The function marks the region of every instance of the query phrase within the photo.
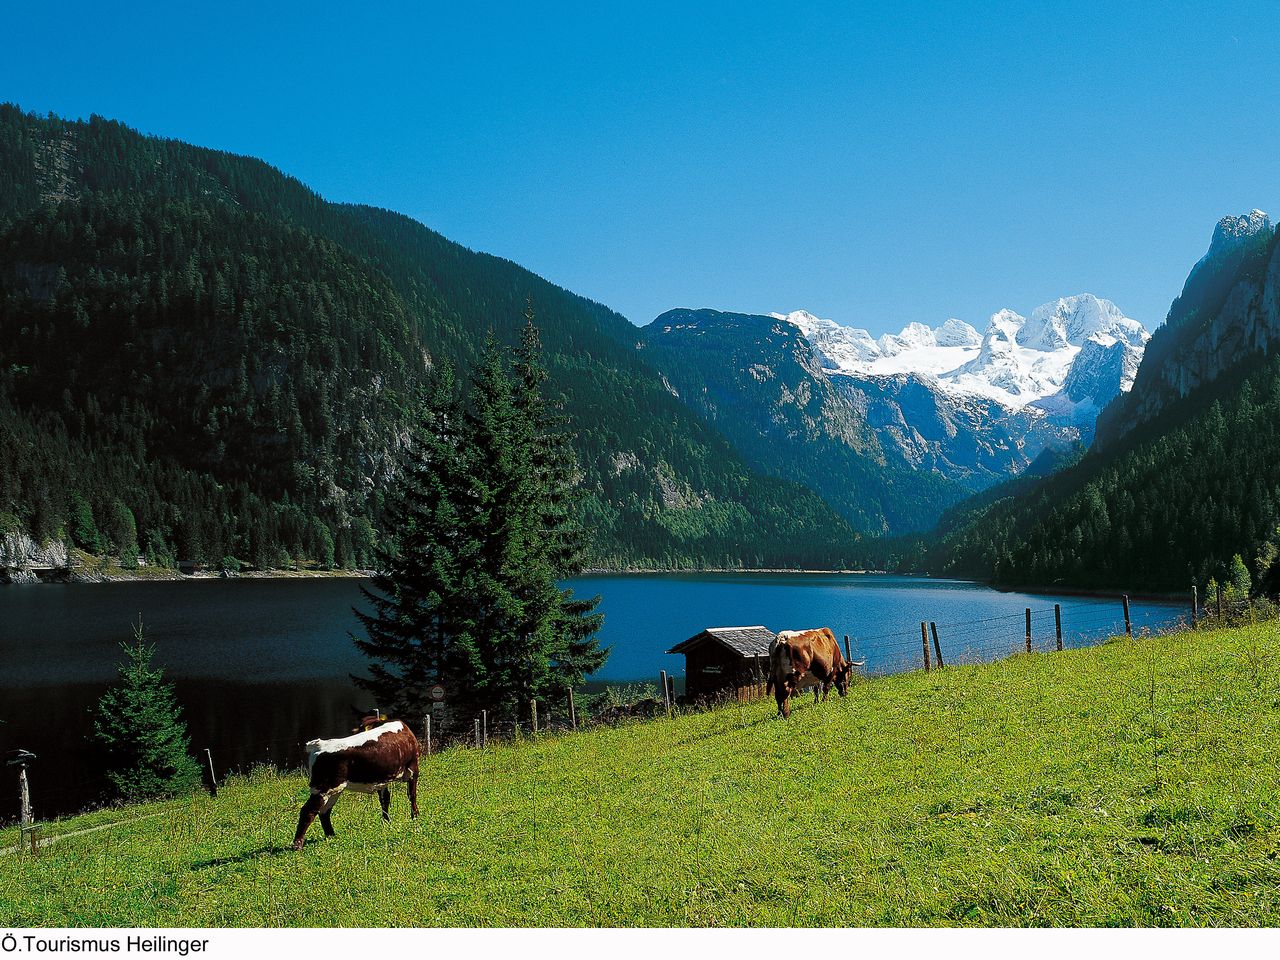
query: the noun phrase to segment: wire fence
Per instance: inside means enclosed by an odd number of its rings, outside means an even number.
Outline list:
[[[868,677],[992,662],[1017,654],[1044,653],[1093,645],[1111,636],[1158,634],[1174,630],[1225,626],[1280,617],[1280,608],[1272,601],[1243,599],[1219,594],[1189,603],[1180,617],[1168,606],[1159,624],[1135,626],[1126,596],[1107,603],[1094,600],[1048,606],[977,619],[944,622],[922,621],[891,632],[841,634],[844,648]],[[417,719],[401,718],[415,730],[424,756],[458,748],[481,749],[515,741],[569,735],[589,727],[655,720],[748,697],[730,691],[725,697],[678,698],[673,680],[664,673],[656,682],[625,685],[636,695],[627,701],[600,696],[576,700],[568,690],[557,702],[530,702],[523,717],[460,716],[455,712],[430,712]],[[293,735],[277,737],[212,739],[197,745],[197,753],[211,790],[229,774],[247,774],[260,766],[284,770],[306,768],[306,741]],[[102,787],[100,776],[60,784],[65,788]],[[749,688],[756,697],[765,693],[762,675]],[[221,757],[237,757],[235,764],[218,764]]]

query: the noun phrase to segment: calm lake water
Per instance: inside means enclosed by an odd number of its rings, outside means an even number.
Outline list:
[[[351,609],[362,601],[358,579],[272,580],[245,579],[91,585],[0,586],[0,753],[23,746],[39,755],[31,771],[33,802],[39,817],[71,812],[100,799],[105,785],[89,738],[92,707],[115,676],[119,642],[140,616],[183,706],[197,753],[209,746],[219,772],[265,761],[298,765],[303,740],[348,732],[350,705],[367,703],[349,680],[365,666],[347,634],[358,626]],[[684,660],[664,651],[707,626],[764,624],[774,630],[825,625],[850,638],[855,659],[865,658],[870,672],[892,672],[920,665],[920,620],[936,621],[944,658],[951,663],[1002,656],[1024,644],[1024,608],[1032,607],[1034,644],[1044,650],[1055,644],[1053,604],[1061,602],[1065,645],[1083,645],[1124,627],[1119,600],[1001,593],[973,583],[880,575],[788,574],[593,575],[572,581],[579,595],[599,595],[606,622],[600,638],[613,649],[596,682],[650,680],[663,668],[680,676]],[[1133,603],[1134,629],[1168,625],[1183,612],[1166,604]],[[0,822],[17,816],[16,788],[11,772],[0,772]]]

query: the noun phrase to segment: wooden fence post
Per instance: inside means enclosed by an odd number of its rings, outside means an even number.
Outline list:
[[[429,712],[425,718],[425,723],[426,753],[429,757],[432,751],[431,738],[431,716]]]
[[[1197,586],[1193,584],[1192,589],[1191,612],[1191,624],[1193,628],[1198,627],[1198,590]]]
[[[942,668],[944,664],[943,658],[941,653],[936,623],[931,622],[929,624],[932,637],[935,656],[938,668]]]
[[[205,747],[204,751],[206,755],[206,764],[208,776],[208,787],[211,797],[217,798],[217,783],[210,748]]]
[[[667,676],[667,700],[669,705],[669,709],[673,710],[675,706],[676,695],[675,694],[675,685],[674,674]]]
[[[1056,647],[1057,651],[1063,651],[1063,646],[1061,611],[1061,605],[1055,602],[1055,617],[1056,639]]]
[[[1031,608],[1025,608],[1025,646],[1027,654],[1032,652],[1032,635],[1031,612]]]
[[[1129,599],[1128,595],[1122,595],[1123,604],[1124,618],[1126,635],[1132,639],[1132,630]]]
[[[6,765],[18,767],[20,815],[19,849],[25,839],[29,836],[33,855],[37,852],[38,841],[34,825],[34,816],[31,804],[27,769],[30,761],[35,759],[37,755],[19,748]]]
[[[487,748],[487,709],[482,710],[481,719],[481,744],[482,748]]]
[[[20,819],[21,829],[25,831],[30,830],[34,821],[33,809],[30,800],[29,783],[26,763],[19,764]]]
[[[568,706],[572,730],[577,731],[576,712],[574,698],[574,693],[572,687],[568,687]]]
[[[538,712],[536,699],[531,700],[531,710],[532,732],[536,737],[538,731]]]
[[[850,649],[850,637],[846,634],[844,637],[844,649],[846,661],[851,663],[852,659]]]
[[[481,720],[477,717],[474,722],[475,740],[475,746],[479,749],[482,745]]]
[[[927,623],[923,621],[920,624],[922,640],[923,656],[923,665],[926,672],[930,671],[931,667],[927,627]]]
[[[1216,586],[1216,610],[1217,618],[1221,621],[1223,614],[1222,586],[1219,582]]]
[[[665,711],[668,717],[671,715],[671,705],[668,693],[667,674],[665,670],[660,670],[660,679],[661,695]]]

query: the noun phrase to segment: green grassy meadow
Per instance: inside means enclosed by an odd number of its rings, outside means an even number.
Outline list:
[[[389,826],[378,817],[376,797],[345,795],[334,810],[337,838],[325,840],[316,824],[302,853],[288,849],[306,785],[301,776],[265,771],[227,783],[219,795],[93,814],[49,825],[49,835],[162,810],[164,815],[54,843],[38,856],[0,856],[0,925],[198,926],[203,925],[1270,925],[1280,923],[1280,628],[1267,625],[1116,641],[1093,649],[1017,656],[999,663],[875,679],[821,705],[801,700],[790,721],[775,720],[771,701],[476,750],[454,750],[423,760],[420,820],[409,822],[403,788],[396,789]],[[13,830],[0,834],[0,847],[17,842]]]

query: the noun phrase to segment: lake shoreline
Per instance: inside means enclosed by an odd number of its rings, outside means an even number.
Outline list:
[[[0,585],[34,585],[56,583],[94,584],[252,579],[262,580],[273,579],[344,578],[369,579],[377,575],[375,570],[253,570],[233,573],[209,570],[186,573],[168,567],[148,567],[130,570],[114,567],[109,571],[87,570],[83,567],[74,567],[67,571],[59,571],[56,577],[27,580],[0,580]],[[632,567],[614,568],[592,567],[575,576],[695,575],[712,574],[889,575],[888,571],[867,569],[763,568],[650,568]],[[936,579],[920,574],[909,574],[924,579]]]
[[[37,577],[30,579],[0,579],[0,586],[34,586],[56,584],[94,585],[99,584],[167,583],[193,581],[325,579],[369,579],[376,575],[374,571],[366,570],[274,570],[225,573],[218,571],[200,571],[188,574],[171,568],[148,567],[133,571],[116,570],[105,572],[73,568],[67,571],[57,571],[55,576],[47,578]],[[3,571],[11,577],[13,572]]]
[[[826,575],[888,575],[889,571],[868,569],[773,568],[745,568],[739,567],[717,568],[659,568],[631,567],[613,568],[593,567],[584,570],[574,576],[600,576],[623,575],[629,576],[650,574],[659,575],[747,574],[803,574]],[[913,574],[903,574],[909,576],[916,576]]]
[[[1153,592],[1127,592],[1122,588],[1075,588],[1046,585],[998,585],[986,580],[936,576],[920,572],[904,573],[873,569],[777,568],[710,567],[704,568],[589,567],[574,577],[624,576],[733,575],[822,575],[901,576],[936,582],[947,581],[971,583],[984,586],[1001,593],[1023,593],[1033,595],[1053,595],[1105,599],[1119,599],[1126,595],[1133,601],[1164,603],[1183,603],[1190,600],[1185,593]],[[97,584],[194,581],[323,579],[332,578],[369,579],[377,576],[376,571],[364,569],[298,570],[273,569],[232,572],[204,570],[188,573],[165,567],[147,567],[128,571],[112,565],[108,571],[77,566],[48,579],[43,578],[0,580],[0,586],[21,586],[45,584]],[[0,575],[12,573],[7,570],[0,570]]]
[[[48,813],[73,811],[94,800],[105,787],[102,754],[91,739],[93,710],[117,675],[121,640],[128,640],[139,619],[183,711],[192,747],[200,757],[209,748],[217,771],[252,768],[263,763],[292,767],[305,763],[304,742],[350,731],[350,708],[369,701],[351,678],[366,675],[370,665],[351,637],[364,635],[357,611],[371,610],[361,589],[373,586],[351,571],[252,571],[225,578],[204,570],[187,576],[205,584],[196,587],[162,579],[146,584],[145,573],[175,573],[149,565],[111,589],[66,582],[56,588],[0,591],[6,626],[0,633],[0,746],[29,749],[38,756],[37,807]],[[975,661],[1023,650],[1023,607],[1039,608],[1034,624],[1040,642],[1053,633],[1052,605],[1062,602],[1065,644],[1083,645],[1124,628],[1119,601],[1000,593],[980,584],[915,576],[736,572],[724,573],[620,574],[585,576],[562,583],[580,597],[601,596],[598,610],[605,618],[598,637],[609,658],[580,689],[584,693],[631,686],[619,700],[642,698],[664,671],[680,688],[689,666],[685,657],[667,651],[716,625],[763,625],[774,631],[828,625],[837,636],[849,635],[870,674],[917,670],[921,654],[920,621],[937,621],[947,662]],[[1132,606],[1133,631],[1162,628],[1184,611],[1138,603]],[[556,696],[538,704],[540,721],[563,722],[568,699]],[[0,794],[0,820],[15,814],[16,790]],[[90,565],[90,571],[115,574],[115,569]]]
[[[1077,588],[1021,585],[996,585],[988,581],[970,581],[981,584],[1003,593],[1020,593],[1032,595],[1049,595],[1118,600],[1127,596],[1130,600],[1164,604],[1189,603],[1188,593],[1127,592],[1122,588]]]

